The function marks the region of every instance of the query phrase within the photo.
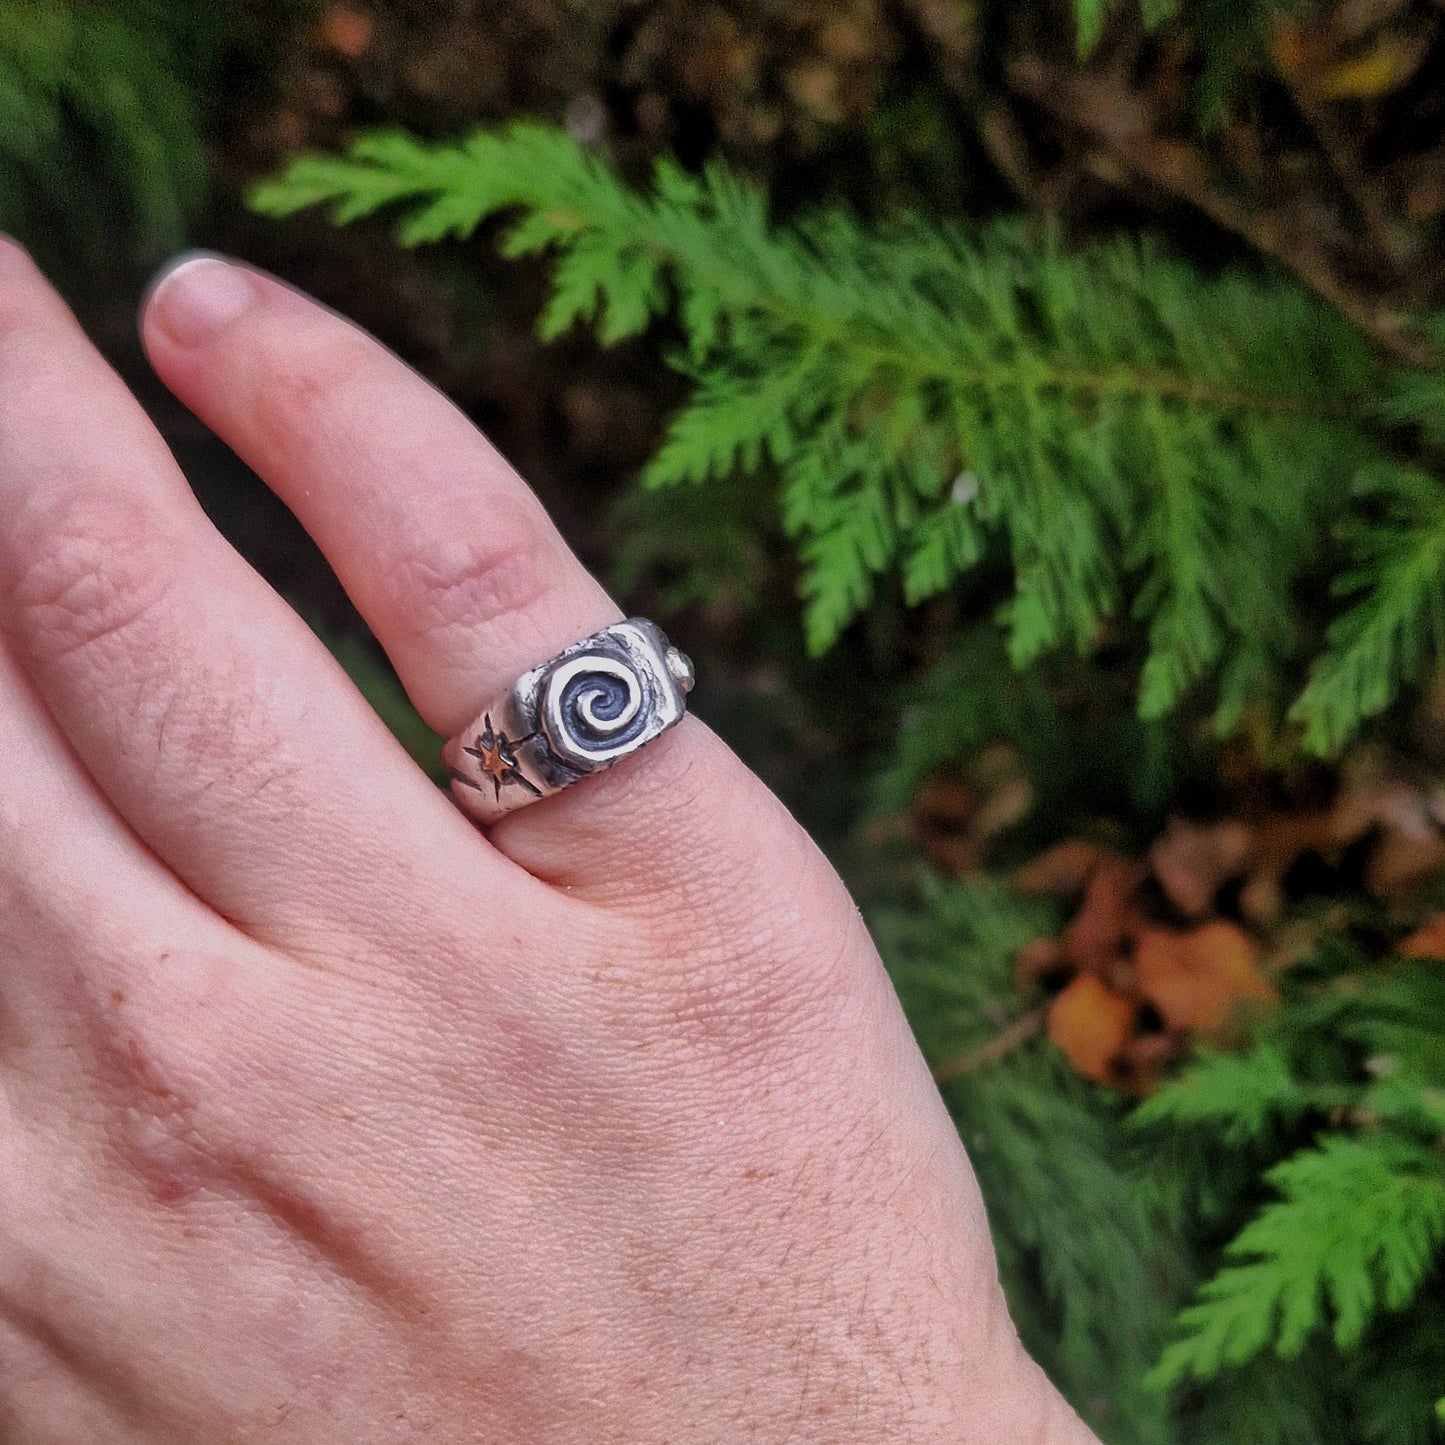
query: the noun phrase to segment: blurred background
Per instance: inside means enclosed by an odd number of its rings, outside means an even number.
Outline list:
[[[1429,1441],[1445,1427],[1445,612],[1445,9],[1435,0],[718,0],[218,0],[208,4],[0,0],[0,224],[30,247],[153,415],[217,523],[319,632],[424,768],[436,746],[315,550],[271,495],[154,382],[137,347],[133,313],[147,276],[179,248],[209,246],[279,273],[375,332],[471,413],[537,489],[580,554],[630,609],[656,617],[699,661],[697,705],[827,846],[862,902],[984,1184],[1011,1303],[1028,1345],[1108,1443]]]

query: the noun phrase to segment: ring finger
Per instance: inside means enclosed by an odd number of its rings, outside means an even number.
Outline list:
[[[622,615],[572,554],[528,487],[457,408],[360,330],[268,276],[207,255],[181,263],[158,282],[142,321],[147,348],[160,377],[279,493],[315,538],[388,653],[423,717],[445,736],[457,732],[520,674]],[[781,850],[798,854],[797,830],[780,805],[704,726],[688,718],[639,758],[501,821],[489,834],[498,846],[537,875],[595,893],[620,888],[686,885],[760,897]]]

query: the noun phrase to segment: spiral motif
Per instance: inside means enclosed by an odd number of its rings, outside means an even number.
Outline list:
[[[647,729],[651,718],[650,695],[644,679],[633,666],[618,658],[584,654],[560,664],[543,681],[539,711],[543,729],[553,750],[568,763],[584,770],[601,766],[627,753]]]

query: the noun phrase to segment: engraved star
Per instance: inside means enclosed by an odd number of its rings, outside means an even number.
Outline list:
[[[541,791],[520,772],[515,752],[516,746],[529,740],[530,736],[514,740],[508,739],[504,732],[495,730],[489,713],[484,715],[484,730],[475,738],[475,745],[464,747],[463,751],[477,759],[479,771],[492,781],[497,802],[504,784],[519,783],[535,796],[542,796]]]

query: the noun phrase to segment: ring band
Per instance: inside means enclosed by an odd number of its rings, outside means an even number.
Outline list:
[[[692,663],[651,620],[634,618],[606,627],[525,674],[444,746],[443,755],[454,799],[471,817],[486,824],[615,764],[681,720],[694,679]]]

